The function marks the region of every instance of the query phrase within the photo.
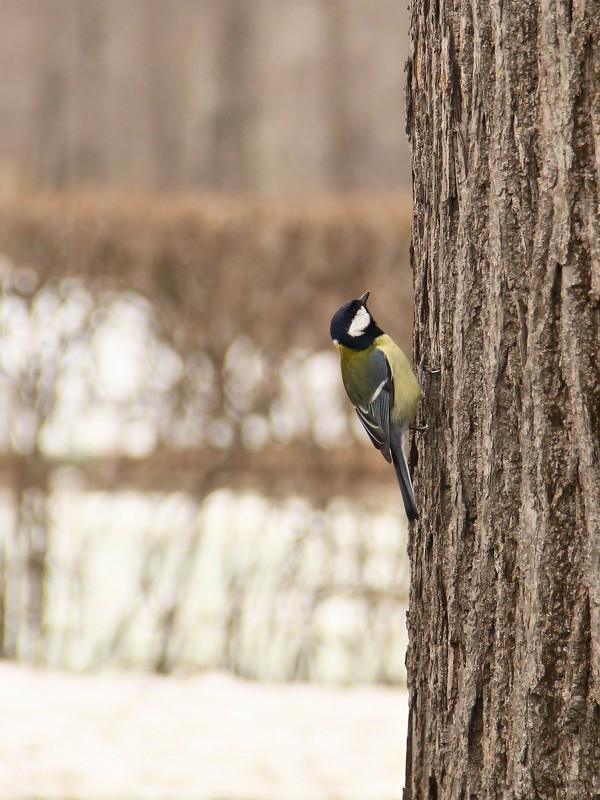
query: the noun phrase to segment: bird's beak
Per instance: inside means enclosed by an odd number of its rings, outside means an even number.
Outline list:
[[[366,303],[368,299],[370,293],[371,292],[367,291],[359,298],[359,302],[364,306],[366,306]]]

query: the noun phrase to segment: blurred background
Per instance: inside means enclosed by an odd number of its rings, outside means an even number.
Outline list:
[[[0,699],[7,740],[1,740],[0,797],[231,797],[365,798],[401,796],[406,707],[404,666],[408,585],[406,522],[393,472],[366,439],[343,392],[328,332],[331,315],[340,304],[368,289],[377,320],[411,353],[412,282],[408,261],[410,234],[410,166],[403,119],[408,12],[394,0],[0,0],[0,656]],[[164,783],[170,768],[144,772],[155,751],[129,749],[117,738],[125,716],[174,740],[184,735],[193,769],[180,763],[172,783]],[[205,732],[221,724],[227,768],[209,770],[216,753],[199,757]],[[234,765],[264,722],[273,703],[272,732],[236,779]],[[299,761],[296,775],[289,751],[269,761],[268,751],[287,736]],[[98,732],[87,748],[105,758],[82,757],[81,730]],[[238,740],[241,719],[254,720],[247,738]],[[164,754],[165,739],[147,744]]]
[[[391,0],[196,0],[1,0],[0,40],[2,181],[6,185],[58,188],[84,186],[204,192],[244,192],[266,196],[345,191],[396,192],[410,190],[410,171],[404,127],[403,95],[408,23],[407,4]]]

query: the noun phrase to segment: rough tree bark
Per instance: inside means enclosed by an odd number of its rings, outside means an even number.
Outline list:
[[[405,798],[600,798],[600,487],[598,471],[600,396],[598,367],[600,296],[600,8],[599,0],[411,0],[411,53],[407,66],[407,128],[412,146],[414,191],[413,246],[416,310],[416,357],[439,363],[443,373],[429,379],[425,408],[430,430],[414,442],[412,453],[421,518],[412,532],[408,670],[411,707]]]

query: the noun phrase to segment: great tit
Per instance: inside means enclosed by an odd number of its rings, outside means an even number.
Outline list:
[[[405,433],[415,418],[422,392],[418,381],[405,354],[377,324],[368,310],[366,304],[370,293],[366,292],[358,299],[350,301],[337,310],[332,319],[330,329],[331,338],[341,357],[341,369],[343,384],[360,420],[374,445],[383,455],[386,460],[394,464],[408,519],[413,521],[418,515],[415,498],[404,450]]]

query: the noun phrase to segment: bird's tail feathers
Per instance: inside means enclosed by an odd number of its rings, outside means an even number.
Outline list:
[[[401,492],[407,517],[410,522],[418,518],[418,514],[414,492],[403,446],[404,438],[404,433],[399,436],[392,437],[391,448],[392,458]]]

